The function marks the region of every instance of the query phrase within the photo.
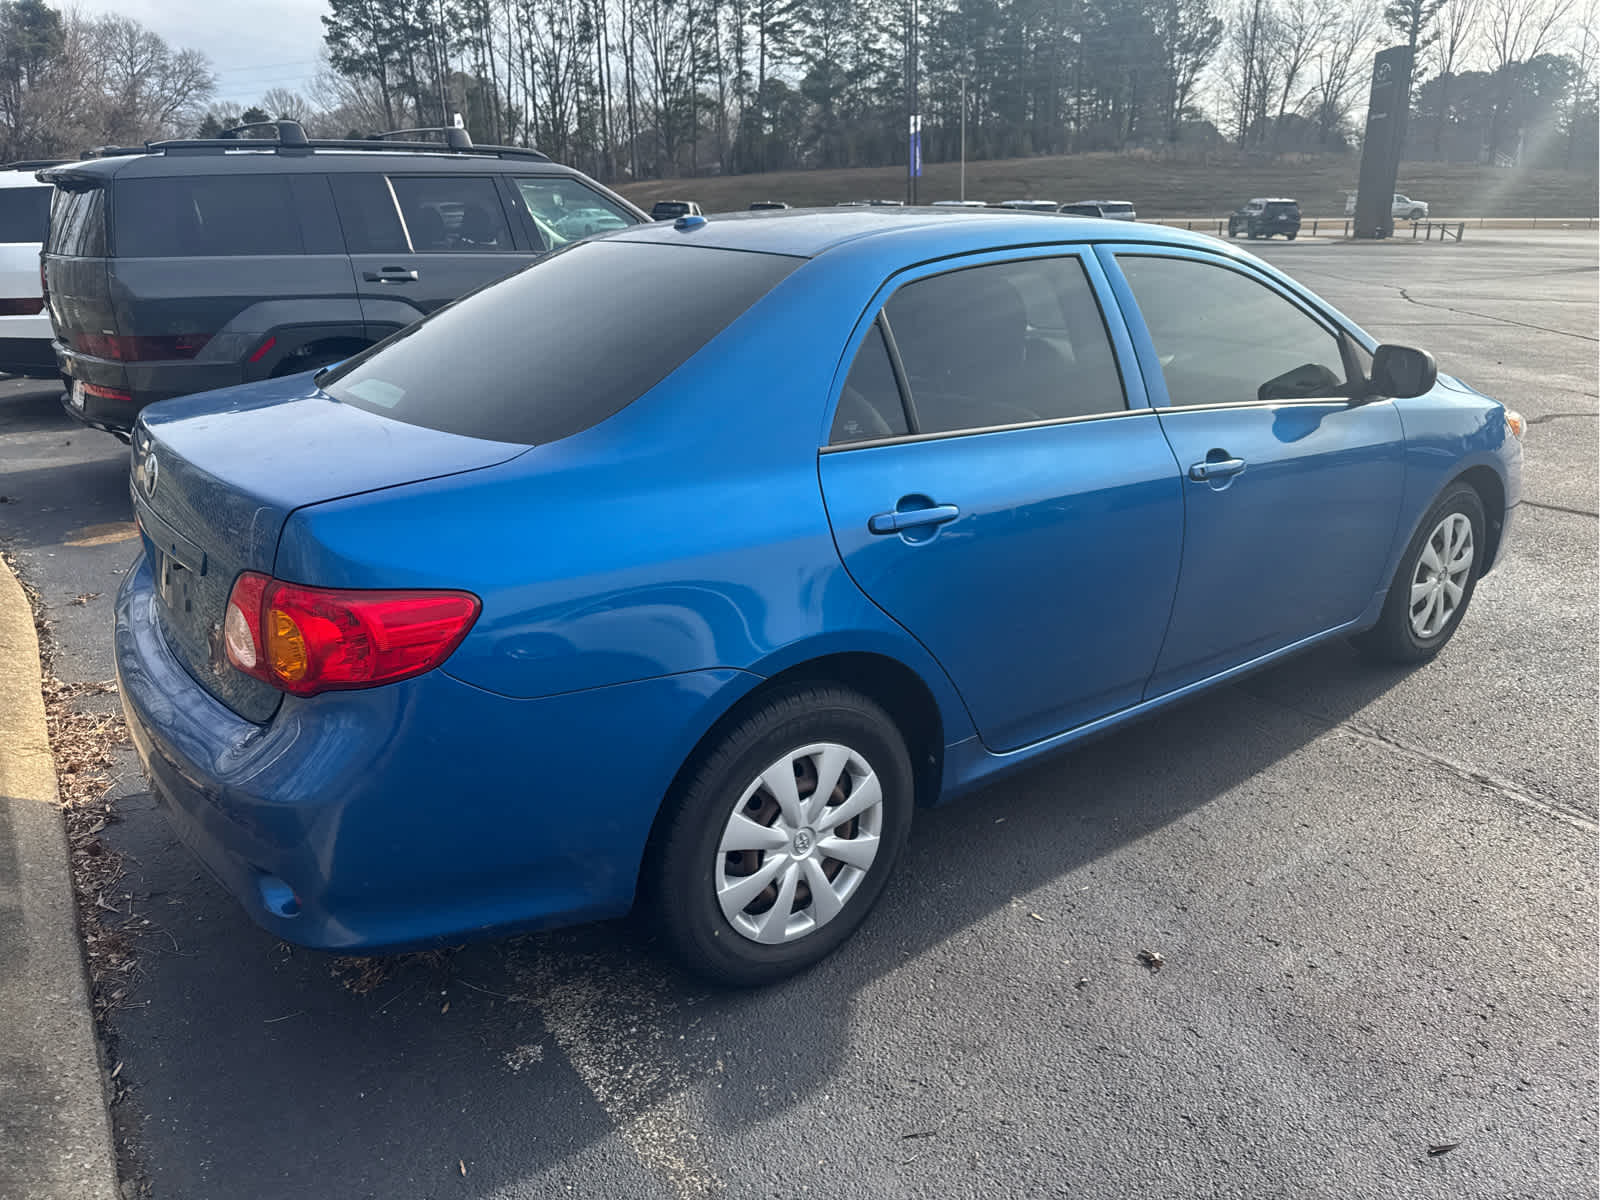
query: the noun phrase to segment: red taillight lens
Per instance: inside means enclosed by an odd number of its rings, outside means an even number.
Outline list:
[[[211,334],[197,333],[157,336],[133,336],[98,333],[78,333],[74,339],[78,350],[89,355],[123,362],[193,359],[210,340]]]
[[[128,402],[132,402],[133,396],[129,390],[88,383],[84,383],[81,388],[85,394],[100,398]]]
[[[235,583],[224,618],[224,640],[229,661],[238,669],[296,696],[310,696],[325,691],[373,687],[422,673],[442,663],[468,633],[482,606],[473,594],[455,591],[324,589],[283,582],[247,571]]]

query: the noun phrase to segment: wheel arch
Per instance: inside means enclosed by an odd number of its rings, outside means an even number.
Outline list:
[[[1500,475],[1490,466],[1479,464],[1457,474],[1440,490],[1440,494],[1457,483],[1463,483],[1471,487],[1478,495],[1485,511],[1485,549],[1483,566],[1480,571],[1480,576],[1485,573],[1496,563],[1506,517],[1506,486]]]

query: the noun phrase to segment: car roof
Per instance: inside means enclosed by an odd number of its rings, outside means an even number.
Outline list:
[[[1247,203],[1258,203],[1267,204],[1271,203],[1288,204],[1298,204],[1297,200],[1293,198],[1283,197],[1260,197],[1253,198]]]
[[[947,254],[975,253],[991,247],[1102,240],[1153,242],[1215,248],[1216,240],[1168,227],[1131,225],[1126,222],[1011,209],[906,208],[792,209],[763,214],[737,213],[715,215],[681,229],[674,222],[640,226],[604,235],[612,240],[681,244],[814,258],[849,243],[870,251],[880,245],[885,255],[908,263]]]

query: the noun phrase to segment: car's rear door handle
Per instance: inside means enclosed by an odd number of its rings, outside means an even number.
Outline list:
[[[1247,465],[1244,460],[1236,458],[1228,458],[1217,460],[1209,460],[1193,463],[1189,469],[1189,479],[1196,481],[1205,481],[1231,477],[1243,471]]]
[[[410,269],[398,267],[385,267],[377,271],[370,271],[364,272],[364,279],[369,282],[392,283],[402,283],[418,281],[419,273],[416,269]]]
[[[907,510],[899,510],[873,515],[867,525],[872,534],[890,534],[921,526],[933,526],[949,522],[961,514],[957,505],[946,504]]]

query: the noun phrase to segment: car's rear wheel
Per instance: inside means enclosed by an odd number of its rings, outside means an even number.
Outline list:
[[[690,970],[721,985],[750,986],[774,982],[822,960],[855,931],[880,895],[909,833],[914,799],[913,773],[905,744],[890,717],[876,703],[848,689],[807,685],[776,693],[728,731],[695,768],[656,837],[641,896],[675,956]]]
[[[1426,215],[1424,211],[1419,208],[1413,210],[1408,214],[1410,220],[1414,222],[1423,219]]]
[[[1421,522],[1391,582],[1383,612],[1374,628],[1352,639],[1366,656],[1382,661],[1405,663],[1424,662],[1437,654],[1452,637],[1469,605],[1481,569],[1486,521],[1481,498],[1471,486],[1459,482],[1448,488]]]
[[[1286,239],[1292,241],[1297,238],[1297,231],[1285,233]]]
[[[1247,228],[1247,238],[1250,240],[1256,240],[1258,236],[1257,232],[1252,228]]]

